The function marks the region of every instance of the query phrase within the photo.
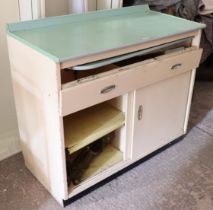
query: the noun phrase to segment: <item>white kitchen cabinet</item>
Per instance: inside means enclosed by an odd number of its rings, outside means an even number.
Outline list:
[[[22,149],[26,166],[61,205],[66,205],[92,190],[99,185],[132,165],[142,158],[185,134],[187,126],[194,81],[195,70],[199,63],[202,51],[199,47],[200,31],[205,25],[158,13],[149,10],[148,6],[139,6],[98,12],[57,17],[28,22],[8,24],[8,44],[11,66],[11,70]]]

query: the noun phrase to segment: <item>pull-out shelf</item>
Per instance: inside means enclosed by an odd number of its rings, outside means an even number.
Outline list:
[[[100,138],[124,125],[125,117],[123,113],[115,108],[109,105],[105,104],[101,104],[87,109],[83,112],[78,112],[72,115],[68,116],[64,118],[65,141],[65,146],[68,150],[70,154],[82,148]]]

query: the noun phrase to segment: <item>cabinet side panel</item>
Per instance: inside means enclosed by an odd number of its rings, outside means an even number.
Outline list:
[[[8,43],[11,68],[15,99],[20,135],[22,144],[22,148],[26,165],[38,179],[61,204],[62,200],[67,198],[67,186],[66,182],[64,144],[63,137],[62,120],[59,116],[58,94],[60,87],[60,72],[59,65],[50,60],[46,57],[42,55],[11,37],[8,37]]]
[[[193,69],[192,72],[190,84],[190,86],[188,98],[186,112],[185,116],[184,129],[184,133],[187,133],[187,129],[188,125],[189,117],[191,105],[191,103],[193,95],[194,86],[196,73],[196,69]],[[200,29],[197,33],[197,34],[193,39],[192,45],[198,47],[200,46],[201,32],[201,31]]]

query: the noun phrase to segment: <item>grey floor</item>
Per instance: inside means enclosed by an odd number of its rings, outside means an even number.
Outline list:
[[[126,173],[70,205],[65,209],[94,210],[118,210],[122,209],[129,210],[213,210],[213,82],[196,82],[195,89],[192,105],[192,109],[190,117],[189,130],[188,134],[183,140]],[[10,158],[0,162],[0,210],[25,209],[23,210],[42,209],[50,210],[63,209],[57,203],[24,166],[22,154],[18,154]]]

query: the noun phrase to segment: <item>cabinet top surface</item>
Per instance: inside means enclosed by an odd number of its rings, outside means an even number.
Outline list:
[[[123,48],[133,45],[140,44],[167,37],[200,29],[205,27],[205,25],[157,12],[151,11],[147,5],[93,12],[85,14],[75,14],[64,16],[54,17],[43,19],[10,24],[7,25],[7,30],[8,34],[57,62],[62,62],[100,53]]]

